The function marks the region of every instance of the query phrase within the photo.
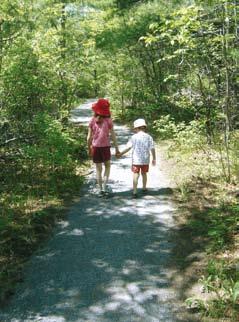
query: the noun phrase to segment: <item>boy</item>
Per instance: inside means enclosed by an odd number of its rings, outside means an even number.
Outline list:
[[[119,151],[111,117],[110,109],[110,104],[108,100],[103,98],[99,98],[97,102],[92,105],[92,109],[94,113],[94,117],[90,120],[87,138],[87,142],[89,154],[96,166],[96,177],[99,188],[99,195],[103,196],[108,194],[107,187],[107,183],[109,178],[110,172],[111,161],[110,142],[110,135],[111,137],[116,151],[116,155],[118,155]],[[105,168],[104,174],[102,179],[103,164]]]
[[[149,169],[150,151],[152,155],[152,164],[156,166],[156,156],[153,139],[150,135],[145,132],[147,126],[144,119],[137,119],[134,123],[134,129],[136,133],[130,139],[127,144],[127,148],[117,155],[121,156],[126,153],[132,148],[132,161],[133,183],[133,198],[137,198],[137,189],[139,176],[141,171],[143,186],[143,193],[147,193],[147,173]]]

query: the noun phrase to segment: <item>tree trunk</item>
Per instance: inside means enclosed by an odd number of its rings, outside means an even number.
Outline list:
[[[225,114],[224,136],[224,141],[226,154],[227,172],[228,177],[227,179],[230,183],[231,179],[231,168],[230,164],[229,145],[230,131],[232,127],[231,128],[230,106],[230,86],[228,58],[228,43],[229,27],[228,6],[228,2],[226,1],[224,5],[223,26],[223,55],[225,67],[225,98],[223,106],[222,105],[224,116]]]
[[[68,100],[68,90],[66,80],[66,72],[64,67],[66,62],[66,5],[65,1],[62,2],[61,21],[61,35],[62,37],[60,43],[61,52],[61,56],[63,64],[63,70],[60,71],[61,84],[62,102],[63,106],[67,106]]]

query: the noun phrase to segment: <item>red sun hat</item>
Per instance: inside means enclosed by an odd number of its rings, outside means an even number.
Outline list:
[[[95,113],[100,115],[103,116],[110,116],[111,112],[110,114],[110,104],[108,100],[103,98],[99,98],[97,102],[92,105],[92,109]]]

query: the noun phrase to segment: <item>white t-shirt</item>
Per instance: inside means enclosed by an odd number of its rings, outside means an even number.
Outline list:
[[[131,137],[127,144],[127,147],[131,147],[132,149],[132,164],[135,165],[145,165],[149,164],[150,160],[150,152],[154,147],[154,142],[152,137],[148,134],[143,131],[139,131]]]

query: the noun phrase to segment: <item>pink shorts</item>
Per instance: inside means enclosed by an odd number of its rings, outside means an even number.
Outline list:
[[[132,165],[132,168],[131,169],[133,173],[140,173],[140,169],[141,171],[141,173],[147,173],[149,169],[149,165],[148,164],[146,165]]]
[[[110,147],[94,147],[93,145],[92,150],[92,158],[94,163],[102,163],[110,160],[111,158],[111,154]]]

